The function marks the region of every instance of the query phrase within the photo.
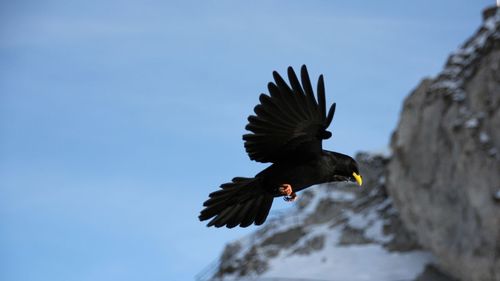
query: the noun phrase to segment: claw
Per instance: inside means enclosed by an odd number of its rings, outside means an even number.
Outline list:
[[[292,202],[296,200],[297,198],[297,196],[295,192],[293,192],[293,190],[290,184],[284,184],[280,186],[279,189],[280,194],[284,195],[284,200],[288,202]]]
[[[286,196],[283,197],[283,199],[287,202],[292,202],[296,200],[298,196],[297,195],[295,192],[292,192],[290,195]]]

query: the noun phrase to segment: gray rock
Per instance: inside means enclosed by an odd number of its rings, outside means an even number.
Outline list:
[[[338,245],[344,246],[355,245],[359,245],[372,243],[374,242],[370,239],[365,237],[364,235],[364,231],[365,230],[361,229],[354,228],[348,225],[347,225],[342,229],[342,234],[339,240]]]
[[[302,227],[298,226],[300,227],[296,227],[279,232],[270,237],[269,237],[262,242],[261,246],[268,246],[270,245],[282,247],[288,247],[296,243],[305,233]]]
[[[435,79],[424,80],[405,101],[398,126],[392,137],[391,146],[393,153],[388,169],[387,188],[407,228],[416,235],[420,244],[429,249],[437,256],[441,266],[445,271],[462,280],[500,280],[500,202],[494,198],[500,184],[500,163],[498,154],[492,152],[500,149],[500,10],[492,8],[484,12],[485,20],[478,32],[450,57],[443,73]]]
[[[325,241],[325,236],[323,235],[320,235],[313,237],[305,242],[304,245],[302,245],[295,249],[291,254],[307,255],[314,251],[316,251],[320,250],[324,247]]]
[[[441,271],[440,270],[440,269],[435,266],[431,264],[425,268],[425,270],[414,280],[417,281],[458,281],[458,280],[449,276]]]

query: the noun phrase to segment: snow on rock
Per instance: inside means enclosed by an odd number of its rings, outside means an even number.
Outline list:
[[[382,156],[363,153],[356,156],[365,183],[362,188],[350,183],[339,183],[311,187],[300,193],[295,208],[272,216],[263,226],[254,233],[230,244],[226,248],[213,274],[201,280],[286,280],[286,278],[301,279],[356,281],[371,280],[389,281],[398,280],[414,280],[433,259],[432,255],[420,248],[413,237],[405,229],[398,217],[398,213],[392,205],[392,200],[387,197],[383,180],[388,159]]]
[[[432,257],[429,253],[421,251],[414,251],[405,253],[399,252],[390,252],[384,249],[382,245],[377,244],[355,245],[340,247],[336,244],[341,232],[340,227],[328,231],[329,235],[325,242],[325,247],[311,255],[290,255],[284,251],[269,263],[269,270],[259,277],[266,278],[311,278],[325,280],[353,281],[376,280],[386,281],[397,280],[413,280],[418,274],[422,272],[426,264],[432,261]]]
[[[488,134],[486,132],[482,131],[479,135],[479,139],[481,143],[486,144],[489,142],[490,138]]]
[[[447,94],[451,94],[454,101],[460,102],[465,100],[466,93],[463,82],[475,72],[470,66],[480,58],[485,49],[489,48],[493,38],[500,36],[498,30],[500,19],[499,9],[492,9],[485,11],[485,19],[482,25],[479,29],[476,35],[469,40],[457,50],[451,54],[445,67],[431,86],[430,90],[441,92]]]
[[[500,189],[498,190],[494,193],[494,197],[496,200],[500,200]]]
[[[470,129],[478,127],[479,123],[478,119],[476,118],[472,118],[468,120],[465,123],[465,127]]]

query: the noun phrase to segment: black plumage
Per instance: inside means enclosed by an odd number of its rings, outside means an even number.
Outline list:
[[[335,113],[335,102],[327,111],[323,75],[318,78],[316,99],[305,64],[300,71],[300,81],[292,67],[288,68],[289,85],[275,70],[273,74],[274,82],[268,84],[269,95],[261,94],[259,98],[260,103],[254,109],[255,114],[248,117],[249,124],[245,128],[252,133],[243,135],[245,149],[251,160],[273,164],[252,178],[235,177],[230,183],[221,184],[220,190],[211,193],[208,200],[203,203],[204,207],[199,216],[200,221],[211,219],[207,226],[231,228],[237,226],[246,227],[252,224],[260,225],[266,220],[274,198],[285,195],[280,187],[290,185],[294,193],[315,184],[337,181],[356,181],[361,185],[358,167],[354,159],[344,154],[323,150],[322,141],[333,136],[327,129],[332,121]]]

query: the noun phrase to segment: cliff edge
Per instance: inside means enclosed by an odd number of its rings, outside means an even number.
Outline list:
[[[462,280],[500,280],[500,8],[491,8],[484,11],[482,25],[477,32],[450,56],[442,72],[434,79],[425,79],[404,102],[400,120],[391,142],[393,154],[388,167],[387,188],[405,225],[417,238],[420,244],[434,253],[441,267],[450,274]]]

